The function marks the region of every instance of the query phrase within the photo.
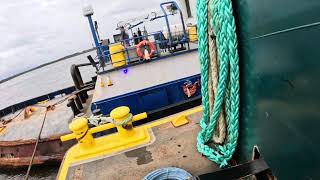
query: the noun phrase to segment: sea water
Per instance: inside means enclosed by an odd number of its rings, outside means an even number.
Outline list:
[[[32,71],[22,75],[9,80],[0,84],[0,95],[1,99],[0,104],[0,110],[11,105],[52,92],[58,90],[69,87],[74,85],[71,77],[70,70],[70,65],[75,64],[88,63],[87,56],[90,55],[93,57],[97,56],[95,50],[90,52],[79,55],[54,63]],[[40,180],[55,179],[59,168],[58,164],[57,166],[44,166],[40,167],[34,166],[31,171],[29,180]],[[24,179],[27,169],[0,169],[0,180],[17,180]],[[84,82],[90,81],[92,76],[95,76],[95,69],[91,66],[87,66],[85,67],[80,67],[80,71]]]

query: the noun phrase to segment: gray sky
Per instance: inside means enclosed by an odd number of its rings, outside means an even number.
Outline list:
[[[152,9],[158,9],[160,3],[164,0],[70,0],[1,0],[0,13],[0,80],[17,73],[70,54],[75,52],[84,50],[92,47],[92,39],[87,20],[82,14],[82,7],[86,4],[91,4],[95,10],[94,19],[98,20],[100,32],[102,37],[111,37],[115,32],[116,23],[121,20],[140,15],[143,12],[148,12]]]

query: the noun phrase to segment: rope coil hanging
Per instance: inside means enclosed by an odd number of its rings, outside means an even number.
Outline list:
[[[199,133],[197,139],[197,148],[199,152],[206,156],[211,160],[223,167],[227,166],[229,161],[236,149],[239,132],[238,133],[239,105],[239,71],[238,62],[239,60],[237,48],[237,39],[235,29],[235,23],[232,10],[232,5],[231,0],[197,0],[197,12],[199,47],[201,70],[201,87],[202,95],[203,115],[200,124],[202,129]],[[210,109],[210,100],[213,101],[213,94],[209,95],[209,91],[213,91],[213,87],[215,83],[212,78],[210,79],[209,72],[214,73],[211,69],[213,64],[209,62],[214,62],[212,59],[215,55],[209,50],[209,35],[215,38],[217,50],[219,71],[219,76],[217,86],[217,90],[213,92],[215,96],[213,105],[213,110]],[[219,120],[220,124],[224,122],[221,117],[223,112],[225,112],[227,134],[225,139],[220,132],[221,138],[217,140],[224,143],[222,144],[208,145],[210,144]],[[212,29],[214,34],[207,34],[213,32],[208,30]],[[223,129],[218,128],[222,133]],[[208,11],[210,11],[210,16],[208,16]],[[214,138],[215,142],[218,138]],[[210,48],[213,48],[211,43]]]

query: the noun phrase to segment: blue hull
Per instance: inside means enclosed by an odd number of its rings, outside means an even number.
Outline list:
[[[137,114],[143,112],[147,112],[158,109],[178,103],[189,99],[183,91],[183,86],[186,81],[196,82],[196,81],[200,80],[200,74],[195,75],[186,78],[180,79],[148,88],[126,94],[107,99],[100,101],[94,102],[91,107],[91,110],[100,109],[102,114],[106,115],[110,113],[112,109],[121,106],[126,106],[130,107],[132,113]],[[200,87],[198,87],[196,93],[192,97],[201,95]]]

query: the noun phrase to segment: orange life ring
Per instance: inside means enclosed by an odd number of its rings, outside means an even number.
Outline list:
[[[136,45],[136,52],[137,54],[140,58],[148,60],[153,56],[156,51],[156,50],[155,46],[153,42],[146,40],[141,41],[139,44]],[[144,46],[149,46],[149,47],[151,51],[152,52],[148,52],[150,57],[145,57],[145,56],[144,52],[141,51]]]

